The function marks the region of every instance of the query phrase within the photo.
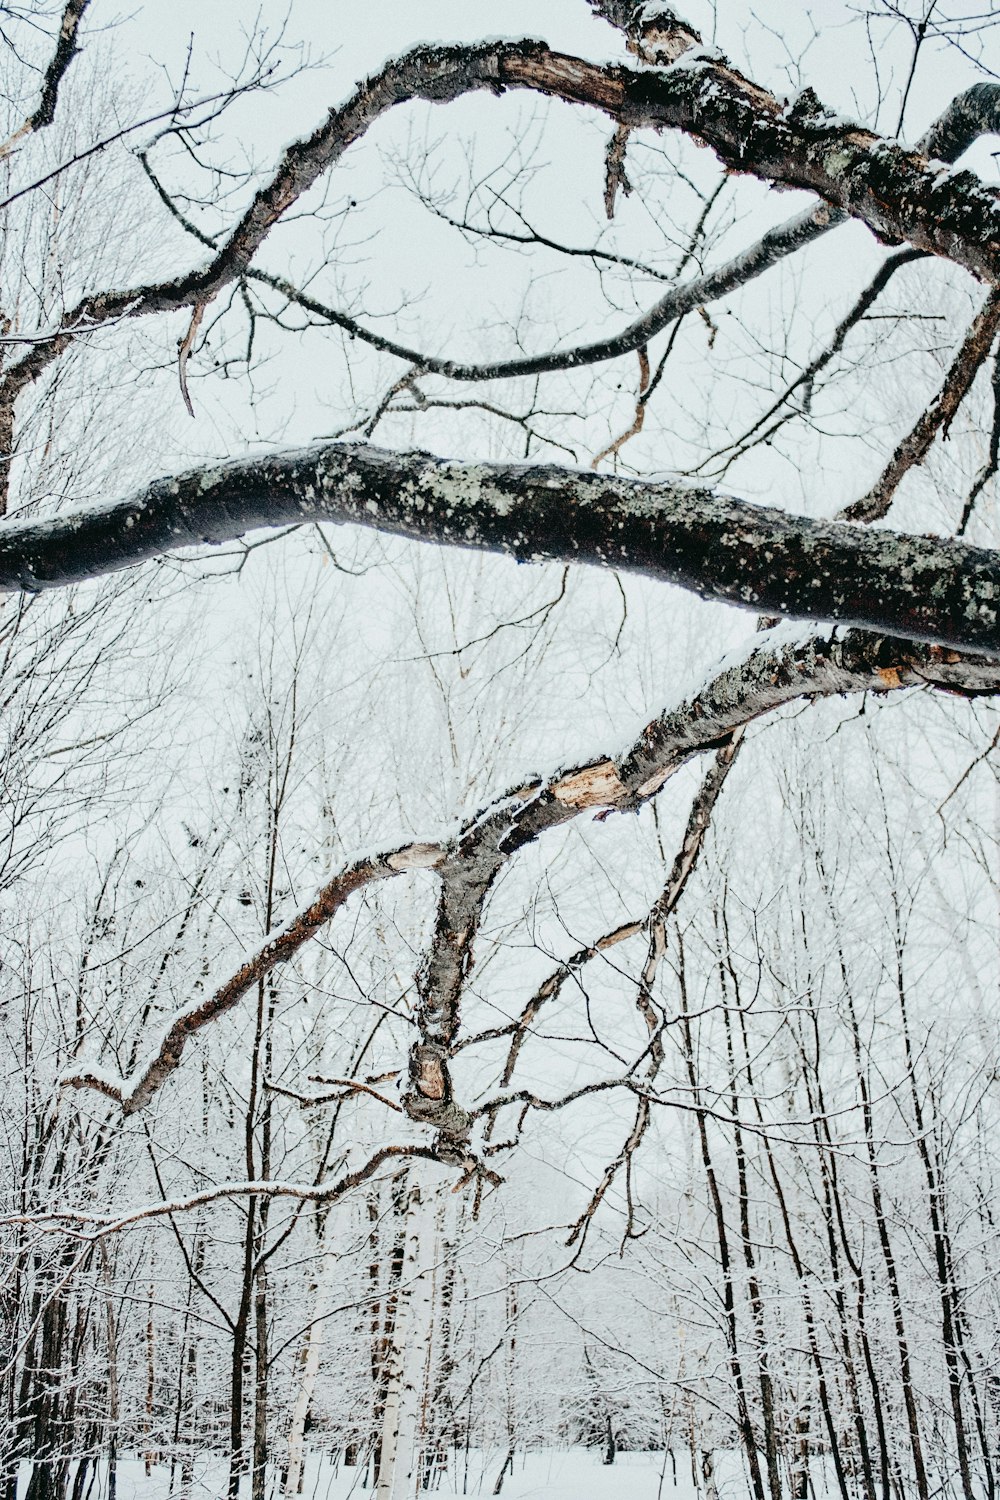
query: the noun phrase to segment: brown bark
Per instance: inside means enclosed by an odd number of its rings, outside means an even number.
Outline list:
[[[19,141],[28,135],[51,125],[54,119],[61,85],[68,68],[79,51],[77,44],[79,28],[91,0],[66,0],[62,14],[54,50],[43,77],[38,104],[22,125],[0,148],[0,159],[7,155]]]
[[[902,439],[875,486],[863,497],[844,508],[840,515],[845,520],[870,522],[881,518],[887,513],[899,484],[910,469],[923,463],[938,433],[946,437],[953,419],[989,353],[1000,325],[1000,294],[992,291],[975,318],[953,361],[941,390],[921,414],[911,431]]]

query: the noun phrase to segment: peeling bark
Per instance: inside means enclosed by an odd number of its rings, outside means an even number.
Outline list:
[[[439,1131],[438,1158],[475,1169],[466,1147],[473,1117],[453,1096],[448,1063],[458,1036],[462,987],[473,961],[473,949],[488,892],[506,861],[548,830],[563,825],[595,804],[560,799],[558,789],[599,767],[606,808],[634,811],[689,759],[729,744],[734,734],[750,722],[798,699],[925,686],[973,696],[1000,692],[1000,663],[866,631],[836,631],[825,635],[797,636],[783,625],[752,637],[744,655],[727,664],[694,695],[657,716],[625,751],[569,773],[564,768],[498,798],[458,830],[440,849],[437,865],[441,888],[433,937],[418,976],[417,1042],[411,1052],[409,1086],[402,1103],[410,1117]],[[351,894],[369,882],[396,874],[387,853],[354,862],[332,879],[309,907],[294,916],[205,1001],[182,1011],[168,1024],[162,1041],[128,1078],[115,1078],[101,1069],[80,1067],[61,1077],[61,1086],[91,1088],[119,1102],[127,1113],[144,1107],[176,1066],[188,1038],[230,1008],[278,962],[286,961],[336,913]],[[682,855],[693,862],[701,840],[695,827]],[[721,778],[731,758],[723,756],[716,768]]]
[[[61,84],[70,65],[78,53],[77,41],[80,25],[91,0],[66,0],[53,53],[44,75],[38,104],[22,125],[0,148],[0,159],[7,155],[24,137],[51,125],[54,120]]]

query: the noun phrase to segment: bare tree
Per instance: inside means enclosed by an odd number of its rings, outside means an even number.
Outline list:
[[[5,7],[8,48],[0,187],[9,272],[0,331],[0,588],[6,595],[0,733],[8,774],[4,921],[21,933],[23,959],[3,981],[28,1088],[6,1129],[23,1143],[4,1222],[14,1267],[4,1302],[7,1418],[39,1496],[83,1485],[70,1454],[167,1453],[190,1479],[193,1440],[227,1454],[227,1493],[265,1496],[272,1464],[296,1494],[326,1400],[331,1449],[369,1457],[384,1500],[426,1485],[442,1451],[495,1430],[511,1469],[528,1405],[514,1396],[537,1327],[566,1328],[573,1431],[601,1432],[606,1454],[685,1429],[693,1470],[712,1493],[719,1449],[737,1452],[755,1500],[807,1495],[818,1463],[846,1499],[996,1484],[997,1396],[968,1306],[989,1243],[995,1166],[971,1145],[995,1104],[995,1071],[962,1055],[961,1024],[931,1062],[937,957],[915,965],[909,923],[925,888],[905,862],[948,865],[970,904],[943,949],[988,952],[994,846],[978,810],[997,740],[986,702],[1000,690],[1000,558],[994,544],[1000,392],[1000,195],[983,173],[957,164],[1000,127],[1000,92],[988,65],[992,18],[877,4],[858,34],[883,36],[853,79],[856,121],[813,91],[806,44],[778,65],[765,20],[753,17],[739,64],[664,4],[577,0],[596,61],[543,40],[408,47],[283,146],[241,152],[247,104],[302,77],[292,35],[254,32],[206,87],[197,48],[156,98],[123,85],[114,128],[81,106],[99,36],[91,5]],[[33,861],[49,876],[59,834],[98,850],[83,961],[53,919],[37,961],[20,895]],[[690,1345],[663,1351],[599,1327],[599,1290],[559,1301],[576,1270],[597,1289],[613,1252],[655,1280]],[[119,656],[145,627],[197,641],[188,721],[167,720],[146,688],[126,704]],[[553,1203],[517,1205],[546,1247],[525,1271],[500,1208],[539,1162],[544,1131],[567,1155]],[[353,1427],[323,1383],[323,1351],[338,1341],[368,1416]],[[112,1372],[91,1403],[45,1372],[103,1349]],[[865,812],[850,801],[858,765],[887,766],[921,817],[903,818],[873,771]],[[874,915],[825,810],[835,796],[848,806]],[[232,644],[253,611],[275,619],[265,662]],[[664,1207],[648,1163],[662,1155],[683,1166],[678,1203]],[[402,245],[434,285],[427,314],[392,260]],[[956,71],[951,102],[922,93],[929,54]],[[90,399],[109,447],[92,471],[81,455]],[[127,1229],[148,1244],[141,1279],[111,1249]],[[757,829],[783,842],[784,871],[758,869]],[[829,776],[771,777],[770,756],[824,765]],[[495,1222],[496,1285],[468,1268]],[[58,1028],[71,953],[78,979],[73,1024]],[[141,1325],[142,1377],[122,1353],[129,1319]],[[436,1205],[442,1181],[460,1202],[444,1234]],[[169,765],[136,742],[149,717]],[[150,809],[140,832],[132,802],[144,777]],[[511,296],[491,323],[483,286]],[[965,976],[966,1017],[989,1010]],[[901,133],[929,99],[918,140]]]

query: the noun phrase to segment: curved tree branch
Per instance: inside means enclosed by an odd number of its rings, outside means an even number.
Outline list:
[[[956,161],[981,135],[1000,133],[1000,84],[984,82],[973,86],[956,97],[920,140],[917,149],[927,157],[950,162]]]
[[[274,1179],[232,1181],[201,1190],[184,1198],[169,1199],[112,1213],[103,1214],[79,1210],[53,1210],[48,1212],[9,1214],[0,1219],[0,1225],[26,1224],[67,1234],[87,1241],[99,1239],[127,1228],[136,1223],[189,1211],[223,1198],[261,1197],[270,1199],[287,1198],[302,1202],[333,1203],[370,1178],[388,1162],[411,1158],[439,1160],[433,1148],[417,1143],[380,1146],[364,1164],[334,1180],[315,1183],[285,1181]]]
[[[251,268],[246,278],[270,287],[296,305],[375,348],[417,366],[416,374],[432,374],[463,382],[513,378],[577,368],[613,359],[637,350],[676,319],[739,288],[847,219],[820,203],[767,231],[758,241],[716,269],[669,290],[641,316],[618,333],[588,343],[546,353],[485,362],[463,362],[422,353],[375,332],[353,318],[299,290],[285,278]]]
[[[640,573],[758,613],[858,625],[958,649],[1000,654],[1000,554],[961,543],[882,530],[872,533],[839,522],[823,523],[747,502],[675,479],[647,481],[545,465],[455,463],[417,452],[397,453],[361,444],[335,443],[219,464],[158,481],[128,500],[37,521],[10,521],[0,529],[0,590],[38,590],[91,578],[185,546],[228,541],[255,527],[319,520],[350,523],[438,544],[504,553],[522,561],[561,560]]]
[[[624,751],[511,788],[468,821],[445,843],[413,845],[361,859],[337,874],[309,907],[294,915],[248,959],[243,958],[207,1000],[188,1007],[167,1022],[162,1039],[126,1080],[93,1066],[67,1071],[61,1085],[93,1089],[120,1103],[126,1113],[143,1108],[178,1064],[187,1039],[226,1011],[276,964],[286,961],[336,913],[350,894],[368,883],[415,869],[435,869],[442,883],[433,938],[419,974],[418,1040],[410,1056],[410,1087],[402,1102],[412,1119],[438,1129],[446,1160],[449,1146],[463,1159],[472,1116],[453,1099],[448,1063],[457,1037],[461,995],[487,894],[507,860],[545,833],[593,809],[633,810],[658,792],[680,767],[696,756],[729,745],[746,725],[797,699],[927,686],[977,695],[1000,691],[1000,663],[865,631],[839,631],[814,636],[783,625],[751,637],[743,654],[727,662],[697,692],[658,715]],[[694,805],[688,831],[660,902],[679,896],[699,850],[711,808],[734,754],[721,756]]]

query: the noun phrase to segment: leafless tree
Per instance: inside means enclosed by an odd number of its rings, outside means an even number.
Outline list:
[[[127,1290],[106,1249],[127,1226],[174,1236],[156,1255],[185,1285],[162,1315],[146,1295],[147,1454],[158,1453],[160,1315],[177,1333],[174,1427],[226,1424],[197,1405],[196,1316],[218,1317],[228,1342],[228,1493],[248,1470],[262,1500],[276,1431],[287,1441],[289,1493],[299,1486],[325,1323],[335,1321],[329,1234],[342,1207],[357,1249],[342,1299],[365,1357],[372,1423],[346,1447],[377,1457],[379,1494],[409,1493],[436,1461],[425,1415],[440,1397],[454,1441],[489,1382],[510,1452],[517,1442],[513,1371],[529,1314],[509,1275],[489,1351],[462,1372],[455,1240],[483,1234],[505,1174],[526,1161],[537,1133],[600,1111],[585,1191],[568,1192],[561,1265],[598,1269],[612,1221],[623,1253],[648,1257],[712,1308],[697,1351],[629,1375],[651,1440],[688,1417],[692,1459],[713,1486],[715,1448],[739,1446],[755,1500],[805,1494],[819,1452],[843,1495],[927,1494],[952,1461],[964,1497],[996,1482],[997,1416],[962,1277],[981,1266],[961,1227],[986,1205],[947,1191],[949,1153],[965,1160],[996,1085],[987,1068],[938,1071],[920,1054],[906,928],[920,891],[899,854],[932,835],[899,825],[882,792],[876,977],[851,932],[821,786],[771,788],[799,884],[766,936],[755,925],[766,906],[728,882],[725,846],[771,727],[791,755],[805,706],[877,764],[898,723],[943,726],[937,819],[979,903],[991,874],[972,814],[997,736],[982,701],[1000,691],[1000,568],[994,521],[1000,435],[1000,193],[960,160],[1000,127],[982,17],[878,4],[867,17],[875,96],[848,120],[798,77],[753,77],[659,0],[578,0],[602,63],[533,39],[417,46],[379,68],[261,169],[225,133],[252,101],[303,76],[289,36],[253,33],[220,82],[196,87],[197,54],[157,103],[122,98],[115,128],[79,107],[98,30],[93,4],[3,7],[11,73],[0,168],[9,261],[0,332],[0,587],[6,595],[0,743],[7,746],[10,881],[64,829],[92,831],[96,767],[122,808],[130,792],[92,721],[112,655],[145,618],[175,628],[183,609],[221,661],[225,614],[266,548],[292,576],[291,665],[255,665],[255,700],[225,792],[188,785],[200,822],[151,897],[108,928],[95,902],[92,947],[126,1005],[87,998],[22,1116],[24,1192],[10,1204],[15,1303],[29,1302],[27,1342],[102,1341],[116,1373]],[[365,239],[387,246],[412,215],[488,266],[527,264],[521,315],[438,324],[354,275]],[[113,453],[94,477],[69,460],[92,391],[106,430],[135,375],[145,392],[172,409],[144,454]],[[653,1249],[645,1167],[671,1119],[687,1154],[691,1234]],[[720,643],[664,704],[659,604],[689,591]],[[578,1309],[579,1432],[602,1430],[613,1458],[626,1403],[608,1394],[623,1347],[602,1350]],[[564,720],[541,731],[546,673],[618,683],[613,712],[586,748]],[[227,1142],[215,1180],[171,1164],[156,1135],[173,1099]],[[34,1414],[53,1458],[37,1496],[72,1482],[54,1431],[84,1420],[29,1381],[7,1400],[12,1431]],[[914,1393],[915,1331],[901,1288],[923,1249],[933,1272],[935,1395]],[[538,141],[602,142],[588,237],[580,172],[548,176]],[[959,56],[962,88],[908,141],[927,55]],[[394,144],[379,179],[371,147],[402,113],[427,104],[446,143]],[[891,1207],[906,1174],[884,1158],[902,1129],[930,1229]],[[338,1030],[303,1018],[310,996],[346,997],[366,1022]],[[201,1215],[238,1228],[240,1276],[212,1260]],[[321,569],[343,605],[321,642],[306,580]],[[314,1323],[295,1322],[279,1288],[301,1251]],[[134,1138],[145,1151],[125,1198],[107,1192],[112,1154]],[[47,1208],[69,1160],[65,1137],[90,1173],[88,1190]],[[62,977],[32,978],[26,957],[12,1015],[41,988],[57,1010]],[[496,155],[490,113],[510,124],[512,98],[537,112]],[[214,1035],[242,1062],[237,1073],[204,1071]],[[92,1449],[128,1425],[117,1388]],[[443,1178],[464,1193],[446,1232],[436,1207]],[[543,294],[552,267],[572,286],[574,314]],[[893,978],[892,1062],[881,1058],[886,974]],[[217,436],[250,420],[276,440],[250,445]],[[30,1236],[52,1233],[59,1249],[28,1273]],[[337,432],[317,438],[311,369]],[[130,853],[100,863],[115,905]],[[81,698],[91,728],[52,747]],[[947,1398],[948,1438],[926,1427],[937,1393]],[[11,1370],[20,1368],[21,1310],[8,1316]],[[457,147],[448,125],[461,108],[478,139]],[[312,672],[315,714],[306,732],[298,692]],[[778,219],[774,189],[797,194],[794,214]],[[437,759],[416,741],[430,722],[443,751]],[[547,1074],[547,1044],[573,1060]],[[26,1071],[40,1043],[21,1027]],[[406,659],[390,615],[406,613]],[[903,82],[884,84],[882,46]]]

